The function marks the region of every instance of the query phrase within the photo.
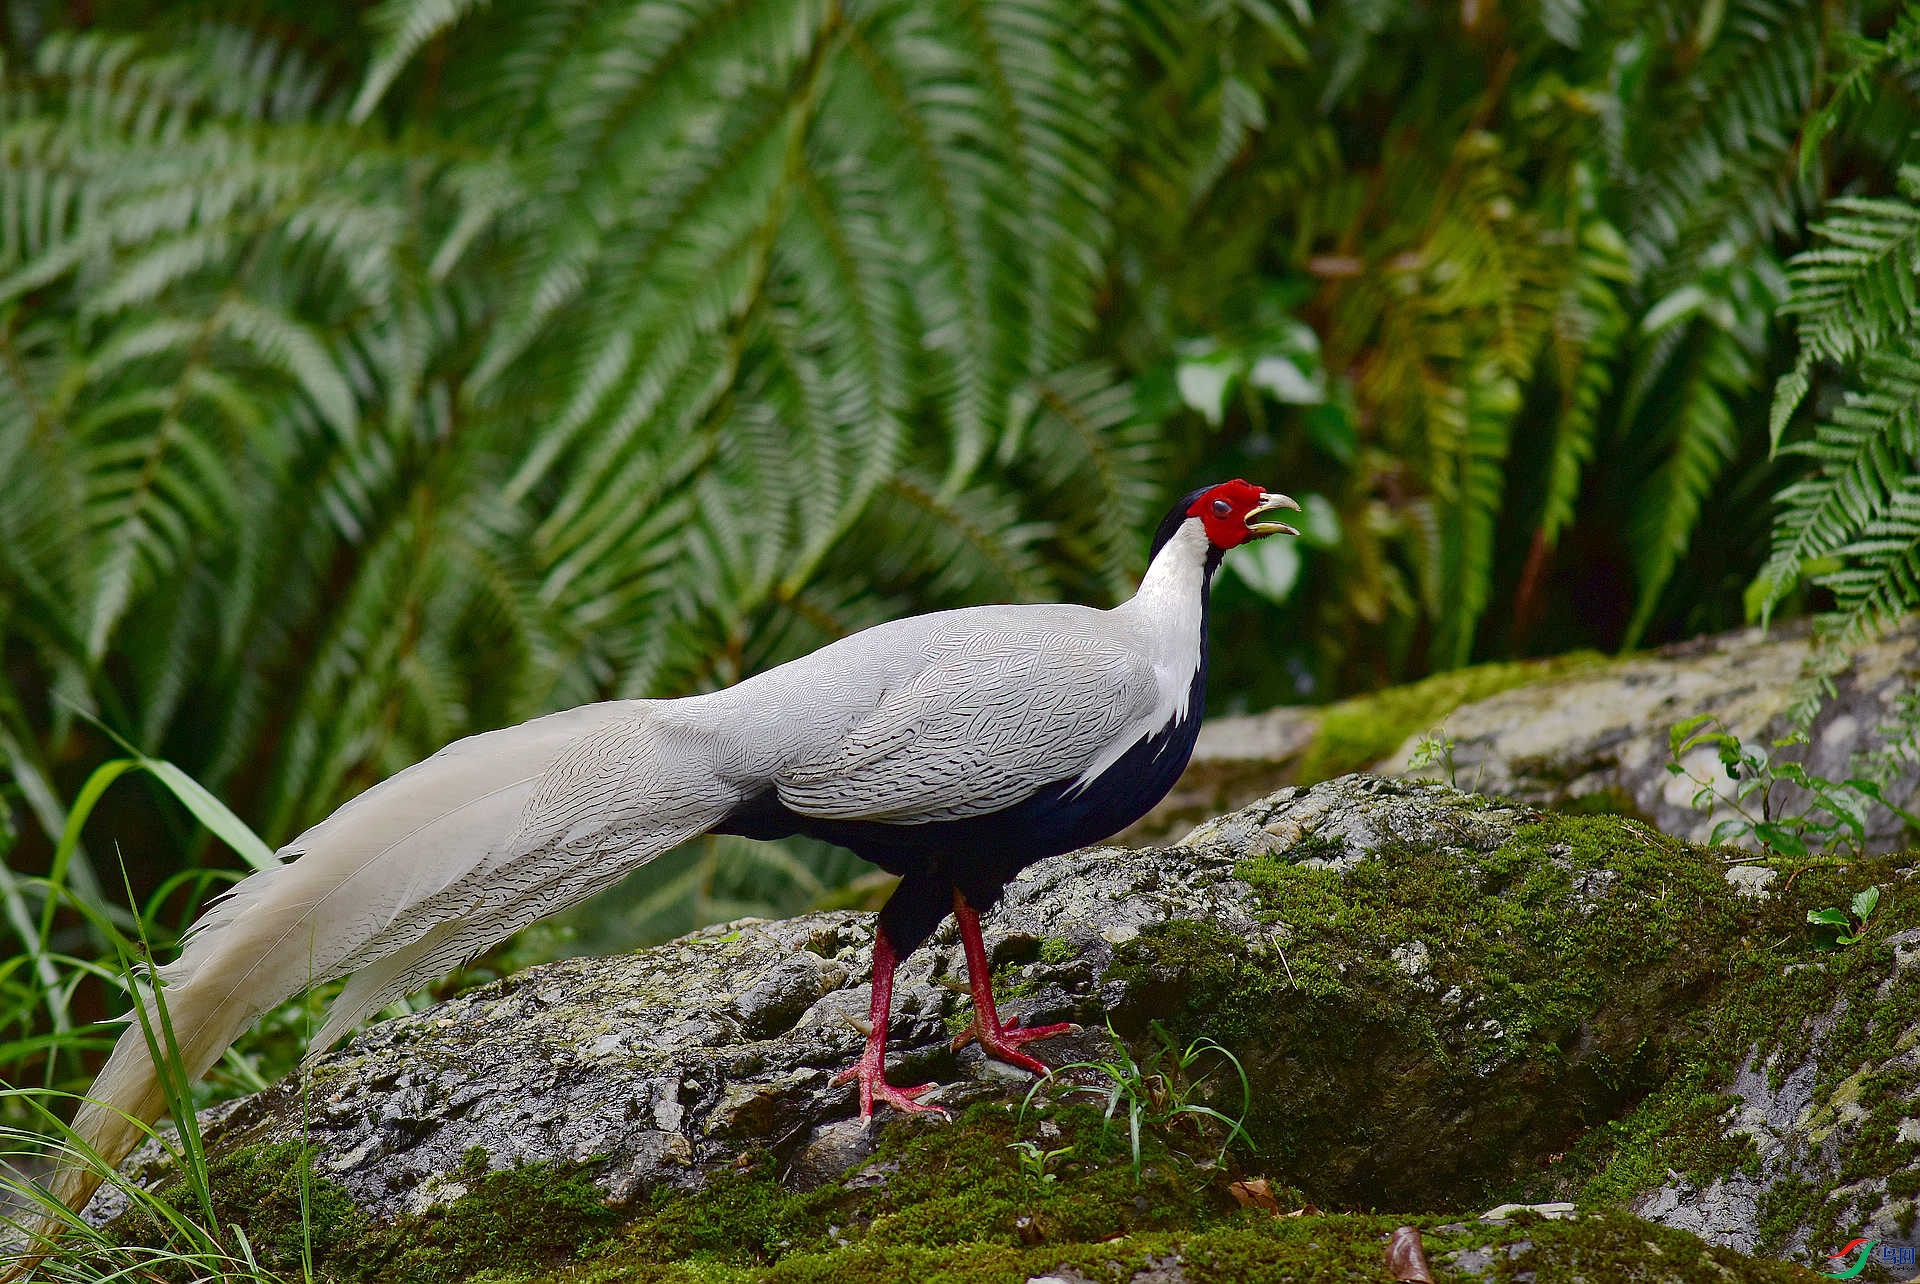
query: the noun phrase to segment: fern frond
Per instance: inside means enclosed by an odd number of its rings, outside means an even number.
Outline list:
[[[1911,475],[1920,463],[1920,354],[1910,350],[1872,354],[1860,365],[1857,384],[1815,428],[1812,439],[1782,448],[1811,460],[1816,471],[1781,492],[1770,558],[1758,577],[1757,605],[1763,618],[1811,567],[1830,559],[1861,556],[1867,532],[1878,529],[1877,541],[1889,538],[1888,516],[1911,486]],[[1893,574],[1899,567],[1877,543],[1874,555],[1839,580],[1819,582],[1846,586],[1842,608],[1850,617],[1862,611],[1883,612],[1879,604],[1896,600],[1891,586],[1877,586],[1859,574],[1868,565]],[[1861,632],[1870,621],[1863,619],[1848,627]]]
[[[1629,649],[1638,643],[1674,570],[1692,540],[1703,500],[1736,452],[1741,437],[1728,399],[1748,391],[1755,376],[1753,359],[1732,334],[1713,328],[1700,342],[1684,375],[1663,456],[1636,504],[1631,535],[1635,556],[1637,596],[1623,646]]]
[[[1809,372],[1817,362],[1847,365],[1865,353],[1884,348],[1894,336],[1911,332],[1920,322],[1920,287],[1915,284],[1920,269],[1920,207],[1910,199],[1920,187],[1920,172],[1908,168],[1901,176],[1910,200],[1838,198],[1829,205],[1834,212],[1815,226],[1816,246],[1795,257],[1790,266],[1791,296],[1780,311],[1797,319],[1800,351],[1793,370],[1779,381],[1771,414],[1771,438],[1776,449],[1789,419],[1809,387]]]
[[[1516,415],[1521,407],[1521,386],[1488,356],[1469,374],[1464,389],[1451,389],[1432,400],[1430,414],[1457,419],[1446,433],[1456,443],[1446,501],[1441,508],[1437,556],[1440,570],[1433,661],[1438,668],[1457,668],[1469,662],[1476,628],[1489,600],[1493,570],[1493,535],[1504,494],[1505,462]]]
[[[1609,223],[1595,217],[1581,227],[1577,263],[1554,321],[1552,349],[1560,395],[1537,530],[1540,545],[1551,550],[1563,529],[1573,521],[1583,470],[1594,454],[1601,404],[1613,388],[1615,368],[1628,330],[1629,316],[1620,292],[1633,280],[1625,242]]]
[[[347,114],[355,124],[366,119],[404,68],[429,41],[451,29],[466,15],[486,5],[486,0],[384,0],[369,15],[369,22],[380,35],[374,59]]]

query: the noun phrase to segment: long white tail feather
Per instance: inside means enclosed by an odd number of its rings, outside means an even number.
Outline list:
[[[311,1063],[326,1052],[366,1016],[404,997],[421,985],[413,977],[421,960],[458,931],[457,923],[445,923],[409,945],[353,974],[329,1007],[326,1018],[310,1040],[303,1064]]]
[[[241,881],[194,926],[177,960],[157,970],[186,1083],[201,1077],[258,1016],[310,985],[354,972],[313,1041],[310,1056],[325,1050],[363,1018],[525,926],[583,898],[716,822],[740,795],[703,764],[711,756],[687,752],[684,727],[660,737],[642,701],[587,706],[459,741],[362,794],[282,849],[283,863]],[[123,1032],[73,1123],[76,1138],[109,1165],[124,1159],[167,1104],[141,1022],[134,1019]],[[102,1179],[94,1166],[64,1165],[50,1188],[69,1208],[82,1208]],[[527,825],[538,813],[568,812],[565,829]]]
[[[619,862],[605,862],[589,873],[569,865],[489,914],[477,900],[459,917],[445,919],[405,946],[357,971],[330,1006],[326,1020],[310,1041],[306,1061],[316,1060],[366,1016],[411,993],[462,964],[526,926],[609,887],[639,865],[706,830],[707,824],[653,836],[646,845],[625,847]]]

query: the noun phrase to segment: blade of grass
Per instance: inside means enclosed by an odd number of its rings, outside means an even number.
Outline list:
[[[66,701],[73,711],[119,745],[130,759],[157,779],[210,831],[225,842],[253,868],[259,870],[274,867],[278,863],[271,849],[238,817],[214,795],[179,767],[167,760],[151,757],[94,715]]]
[[[80,846],[81,834],[86,821],[108,787],[127,771],[139,766],[136,759],[122,758],[104,763],[89,776],[69,809],[58,839],[47,877],[51,890],[63,887],[72,861]],[[42,906],[40,933],[43,938],[50,934],[59,896],[50,892]]]
[[[22,887],[23,881],[0,858],[0,897],[8,922],[20,939],[22,951],[30,957],[47,1009],[49,1018],[57,1031],[64,1032],[71,1028],[70,1016],[57,998],[60,988],[58,970],[45,947],[46,934],[41,931],[27,906]]]
[[[175,1122],[181,1145],[177,1160],[204,1213],[211,1231],[217,1235],[220,1226],[213,1205],[203,1142],[191,1098],[191,1089],[164,994],[164,984],[153,964],[151,948],[141,924],[138,961],[123,953],[128,986],[135,998],[133,1010],[139,1020],[169,1112]],[[152,1012],[141,998],[137,974],[142,968],[151,983]],[[121,872],[129,904],[136,904],[123,860]]]

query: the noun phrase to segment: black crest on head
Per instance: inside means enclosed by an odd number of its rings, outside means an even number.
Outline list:
[[[1190,492],[1177,502],[1162,519],[1150,547],[1149,562],[1155,557],[1189,517],[1189,510],[1196,501],[1213,487],[1209,485],[1198,488]]]

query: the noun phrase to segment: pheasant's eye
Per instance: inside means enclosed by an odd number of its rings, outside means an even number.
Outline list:
[[[1216,516],[1222,517],[1226,517],[1230,515],[1232,510],[1231,505],[1223,499],[1216,499],[1212,504],[1212,509]]]

